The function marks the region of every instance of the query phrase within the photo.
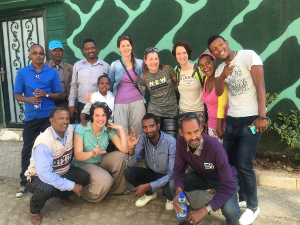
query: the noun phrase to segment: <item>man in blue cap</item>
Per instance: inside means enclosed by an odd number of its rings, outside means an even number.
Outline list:
[[[49,43],[49,53],[52,57],[52,59],[45,62],[45,65],[56,70],[59,76],[62,93],[61,91],[61,99],[57,100],[55,103],[56,107],[61,107],[68,108],[68,99],[70,92],[70,86],[72,78],[73,68],[73,66],[67,63],[62,60],[64,54],[64,50],[63,46],[60,41],[54,40]]]
[[[14,92],[14,98],[18,101],[25,102],[25,123],[23,133],[23,145],[21,163],[21,171],[20,176],[21,180],[20,185],[21,187],[15,197],[23,197],[27,192],[26,186],[27,180],[24,174],[30,163],[31,154],[34,142],[38,135],[50,126],[49,116],[52,109],[55,108],[55,102],[61,98],[61,89],[58,75],[56,71],[44,65],[45,52],[42,46],[37,44],[31,45],[29,56],[33,62],[30,65],[19,69],[15,79]]]

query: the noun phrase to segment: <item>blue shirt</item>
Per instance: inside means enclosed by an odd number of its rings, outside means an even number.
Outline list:
[[[173,176],[173,169],[175,160],[176,144],[176,139],[170,135],[160,131],[161,136],[159,142],[155,147],[143,132],[138,143],[136,146],[135,151],[133,155],[128,155],[126,161],[127,165],[131,167],[137,165],[144,153],[145,153],[145,163],[146,167],[152,170],[157,173],[166,174],[166,175],[159,179],[150,183],[151,187],[153,191],[163,187],[168,183]]]
[[[117,88],[122,79],[123,74],[126,73],[126,72],[120,61],[121,60],[115,60],[111,65],[109,72],[109,77],[111,81],[111,86],[110,91],[113,92],[114,96],[117,96]],[[139,77],[143,72],[142,65],[143,61],[139,59],[135,59],[136,63],[135,64],[135,69]],[[141,90],[139,83],[137,81],[137,85],[138,85],[141,92],[141,93],[145,93]],[[123,59],[121,59],[125,66],[127,66],[126,65]]]
[[[33,93],[36,89],[41,89],[46,92],[53,93],[61,92],[60,80],[58,74],[55,70],[44,65],[42,69],[38,74],[31,63],[29,66],[19,69],[15,81],[14,89],[13,94],[24,94],[25,97],[30,97],[34,96]],[[55,100],[51,99],[52,98],[41,97],[42,101],[41,104],[41,108],[35,109],[33,104],[25,102],[25,121],[28,121],[39,118],[49,117],[51,111],[55,106]]]
[[[41,145],[37,145],[32,154],[35,165],[36,172],[40,180],[60,190],[61,191],[71,191],[74,187],[75,183],[74,182],[60,176],[54,172],[53,171],[53,157],[52,150],[43,144],[39,144]],[[57,141],[58,141],[65,147],[67,135],[68,135],[68,132],[66,131],[63,138],[60,138],[60,137],[54,130],[51,125],[51,129]],[[78,125],[72,125],[74,128]]]
[[[116,130],[114,129],[110,129],[112,130],[108,133],[106,126],[103,126],[101,133],[96,137],[91,125],[91,122],[88,122],[86,127],[81,126],[83,125],[78,125],[75,130],[75,133],[77,133],[79,137],[83,140],[83,152],[89,152],[93,151],[93,149],[97,147],[97,146],[100,141],[100,151],[106,151],[107,147],[109,143],[109,139],[113,138],[116,132]],[[92,157],[85,161],[76,161],[74,156],[72,163],[73,165],[78,167],[79,166],[85,164],[93,164],[101,162],[103,155],[104,154],[99,154],[101,155],[96,155]]]

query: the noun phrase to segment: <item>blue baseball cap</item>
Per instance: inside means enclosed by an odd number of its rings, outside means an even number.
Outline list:
[[[59,48],[64,49],[63,46],[60,41],[54,40],[50,42],[49,45],[49,49],[52,50],[56,48]]]

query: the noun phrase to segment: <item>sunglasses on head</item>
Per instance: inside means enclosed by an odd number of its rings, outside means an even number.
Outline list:
[[[127,38],[131,39],[130,38],[130,37],[126,35],[122,35],[118,37],[118,40],[124,37]]]
[[[194,112],[190,112],[182,114],[181,113],[178,117],[178,120],[182,121],[183,120],[187,117],[194,118],[198,117],[196,116],[198,115]]]
[[[147,48],[146,51],[149,52],[153,51],[158,52],[158,49],[156,48]]]
[[[104,102],[96,102],[92,105],[95,107],[101,106],[108,107],[108,105]]]

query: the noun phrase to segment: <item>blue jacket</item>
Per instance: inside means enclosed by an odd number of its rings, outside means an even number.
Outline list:
[[[125,72],[125,70],[122,65],[120,61],[121,60],[115,60],[111,65],[111,67],[109,71],[109,77],[111,81],[111,86],[110,90],[116,97],[117,93],[117,88],[119,84],[121,81],[122,77]],[[142,65],[143,61],[139,59],[135,59],[136,63],[135,64],[135,69],[139,77],[143,72]],[[139,88],[142,94],[144,95],[144,93],[140,87],[139,83],[137,82]],[[126,65],[123,59],[121,59],[125,66],[127,66]]]

